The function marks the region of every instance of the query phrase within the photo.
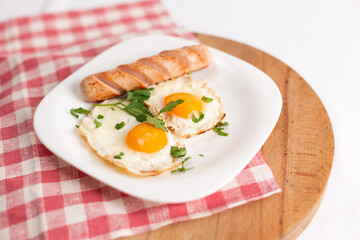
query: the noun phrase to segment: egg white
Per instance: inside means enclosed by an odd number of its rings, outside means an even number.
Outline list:
[[[172,135],[169,131],[166,133],[168,144],[162,149],[153,153],[145,153],[136,151],[127,146],[126,141],[126,136],[135,126],[139,124],[135,118],[124,111],[114,107],[113,109],[109,106],[95,106],[89,114],[84,118],[79,126],[79,131],[85,138],[92,149],[102,158],[124,169],[133,174],[140,176],[147,176],[156,175],[166,170],[171,169],[177,166],[182,162],[178,159],[172,159],[170,152],[171,146],[182,146]],[[110,104],[118,102],[120,99],[112,99],[102,102],[102,104]],[[115,125],[123,121],[125,122],[125,126],[118,130],[115,129]],[[119,160],[113,157],[121,152],[125,153]],[[96,119],[102,124],[100,127],[96,128],[94,121]],[[98,115],[104,116],[104,119],[97,119]]]
[[[150,98],[144,102],[149,106],[150,111],[155,114],[159,112],[164,106],[164,101],[165,97],[171,94],[180,92],[184,93],[188,93],[198,97],[200,100],[203,96],[214,99],[211,103],[202,102],[202,112],[205,118],[197,123],[193,122],[191,118],[185,119],[170,113],[163,113],[159,116],[165,121],[167,127],[178,137],[187,138],[203,133],[211,129],[219,123],[223,119],[225,115],[222,111],[220,98],[216,94],[214,90],[207,86],[208,85],[207,81],[198,81],[194,79],[189,75],[185,75],[169,81],[162,82],[156,85],[150,86],[153,90]]]

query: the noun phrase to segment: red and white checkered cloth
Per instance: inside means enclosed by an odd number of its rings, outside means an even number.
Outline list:
[[[14,19],[0,24],[0,184],[0,239],[106,239],[146,232],[175,222],[202,217],[280,192],[280,190],[260,151],[245,169],[233,180],[218,192],[199,200],[180,204],[162,204],[152,203],[132,197],[109,187],[88,176],[56,157],[43,146],[34,134],[33,125],[33,116],[35,109],[44,96],[61,81],[89,60],[111,45],[132,37],[149,34],[164,34],[193,39],[194,37],[191,33],[175,25],[159,0],[120,5],[84,11],[75,11]]]

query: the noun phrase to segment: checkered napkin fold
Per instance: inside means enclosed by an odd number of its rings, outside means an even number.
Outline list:
[[[150,34],[161,34],[194,39],[191,33],[175,25],[162,5],[160,1],[145,1],[83,11],[75,11],[14,19],[0,24],[0,189],[0,239],[76,239],[113,238],[143,233],[176,222],[203,217],[258,199],[265,197],[280,191],[260,151],[239,175],[219,191],[199,200],[178,204],[167,204],[151,203],[125,194],[105,185],[90,177],[59,159],[46,149],[39,141],[35,135],[33,127],[33,114],[38,104],[49,91],[78,68],[105,49],[114,44],[133,37]]]

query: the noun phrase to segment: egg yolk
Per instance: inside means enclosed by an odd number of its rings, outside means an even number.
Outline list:
[[[192,116],[190,115],[193,111],[198,112],[202,111],[202,104],[201,99],[191,94],[187,93],[173,93],[175,94],[168,95],[164,100],[165,105],[166,105],[172,101],[177,101],[175,100],[181,99],[185,100],[184,102],[176,106],[170,113],[185,119],[189,118]]]
[[[133,128],[127,135],[126,140],[127,145],[132,149],[139,152],[150,153],[156,152],[164,148],[167,144],[167,139],[165,131],[154,127],[152,124],[146,123],[142,123]]]

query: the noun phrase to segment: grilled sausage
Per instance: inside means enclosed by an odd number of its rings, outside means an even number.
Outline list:
[[[118,66],[117,68],[104,72],[93,74],[83,79],[80,86],[84,100],[90,102],[96,102],[122,95],[127,91],[149,87],[147,86],[174,78],[206,67],[211,63],[211,54],[209,49],[204,44],[184,47],[179,49],[163,51],[157,55],[140,59],[134,63],[127,64]]]

